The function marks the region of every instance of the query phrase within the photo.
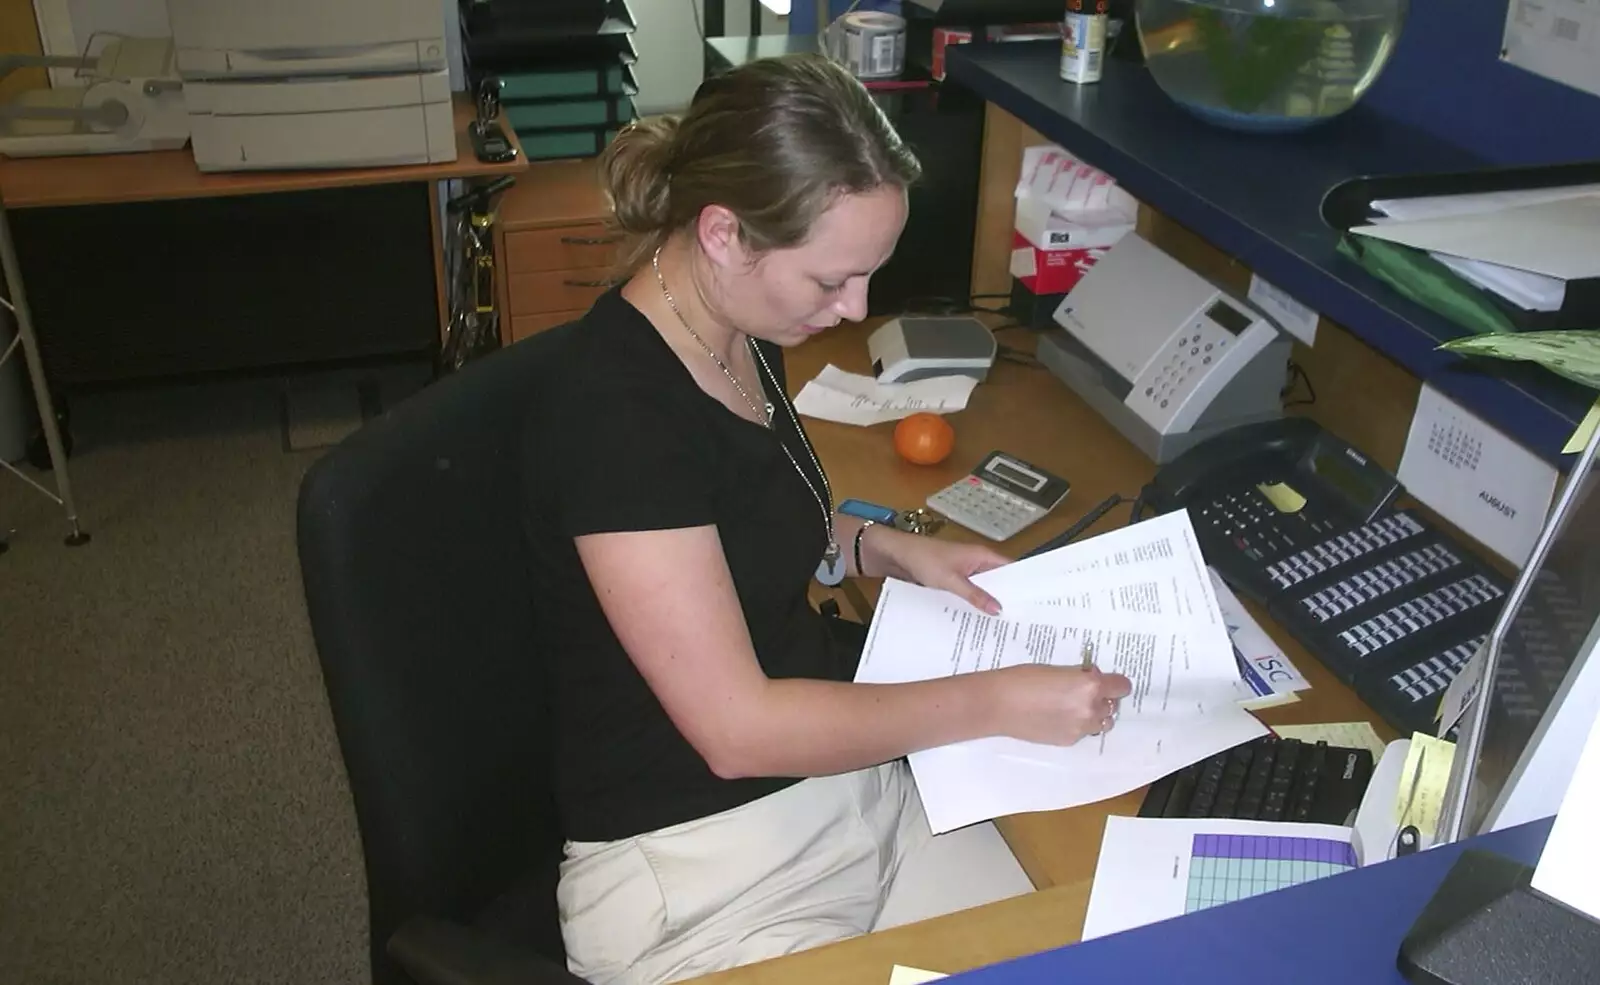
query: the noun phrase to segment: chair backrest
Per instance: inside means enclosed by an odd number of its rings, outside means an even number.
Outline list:
[[[469,924],[519,880],[548,881],[522,909],[524,944],[562,961],[553,889],[562,845],[552,800],[543,668],[531,603],[522,514],[520,439],[525,411],[544,354],[566,331],[559,328],[485,357],[395,406],[326,454],[305,476],[298,504],[299,555],[310,618],[360,828],[368,887],[373,978],[380,985],[408,981],[383,951],[390,934],[412,915],[430,915]]]

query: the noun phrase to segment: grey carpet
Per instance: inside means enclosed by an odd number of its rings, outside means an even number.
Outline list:
[[[285,450],[284,392],[301,379],[144,388],[75,399],[73,429],[79,443],[70,470],[91,544],[68,549],[57,507],[0,473],[0,534],[13,529],[10,551],[0,556],[0,982],[76,985],[284,982],[355,983],[367,976],[364,887],[356,828],[306,619],[295,553],[293,511],[298,481],[319,452]],[[413,372],[385,382],[386,402],[419,382]]]

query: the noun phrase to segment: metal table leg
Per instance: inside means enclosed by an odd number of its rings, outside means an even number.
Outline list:
[[[54,493],[10,464],[0,461],[2,466],[64,509],[69,529],[65,544],[76,547],[89,541],[89,535],[81,529],[71,486],[66,455],[53,402],[45,375],[30,310],[26,300],[21,269],[6,211],[0,201],[0,261],[11,296],[10,303],[2,302],[15,316],[17,337],[0,357],[2,364],[20,344],[24,356],[40,420],[50,457],[56,488]]]

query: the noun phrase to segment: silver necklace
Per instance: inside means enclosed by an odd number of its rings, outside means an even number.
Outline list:
[[[816,572],[818,582],[831,586],[841,583],[845,575],[842,550],[837,542],[833,518],[831,486],[815,452],[799,423],[793,405],[786,398],[783,403],[821,480],[822,488],[820,492],[779,436],[780,447],[815,498],[823,517],[827,538],[827,545]],[[764,401],[765,413],[728,366],[691,326],[679,308],[666,284],[659,265],[660,246],[652,256],[652,266],[663,296],[681,324],[730,381],[764,427],[773,431],[774,405],[769,401]],[[744,343],[765,372],[766,378],[775,387],[775,376],[758,348],[747,335]],[[760,379],[758,371],[758,383],[766,396],[768,383]]]

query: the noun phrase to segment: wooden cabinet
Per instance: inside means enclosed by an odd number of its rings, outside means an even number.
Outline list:
[[[611,283],[616,247],[621,237],[605,228],[609,210],[596,178],[594,159],[533,163],[501,200],[496,227],[496,255],[498,259],[502,342],[506,344],[581,316]]]

